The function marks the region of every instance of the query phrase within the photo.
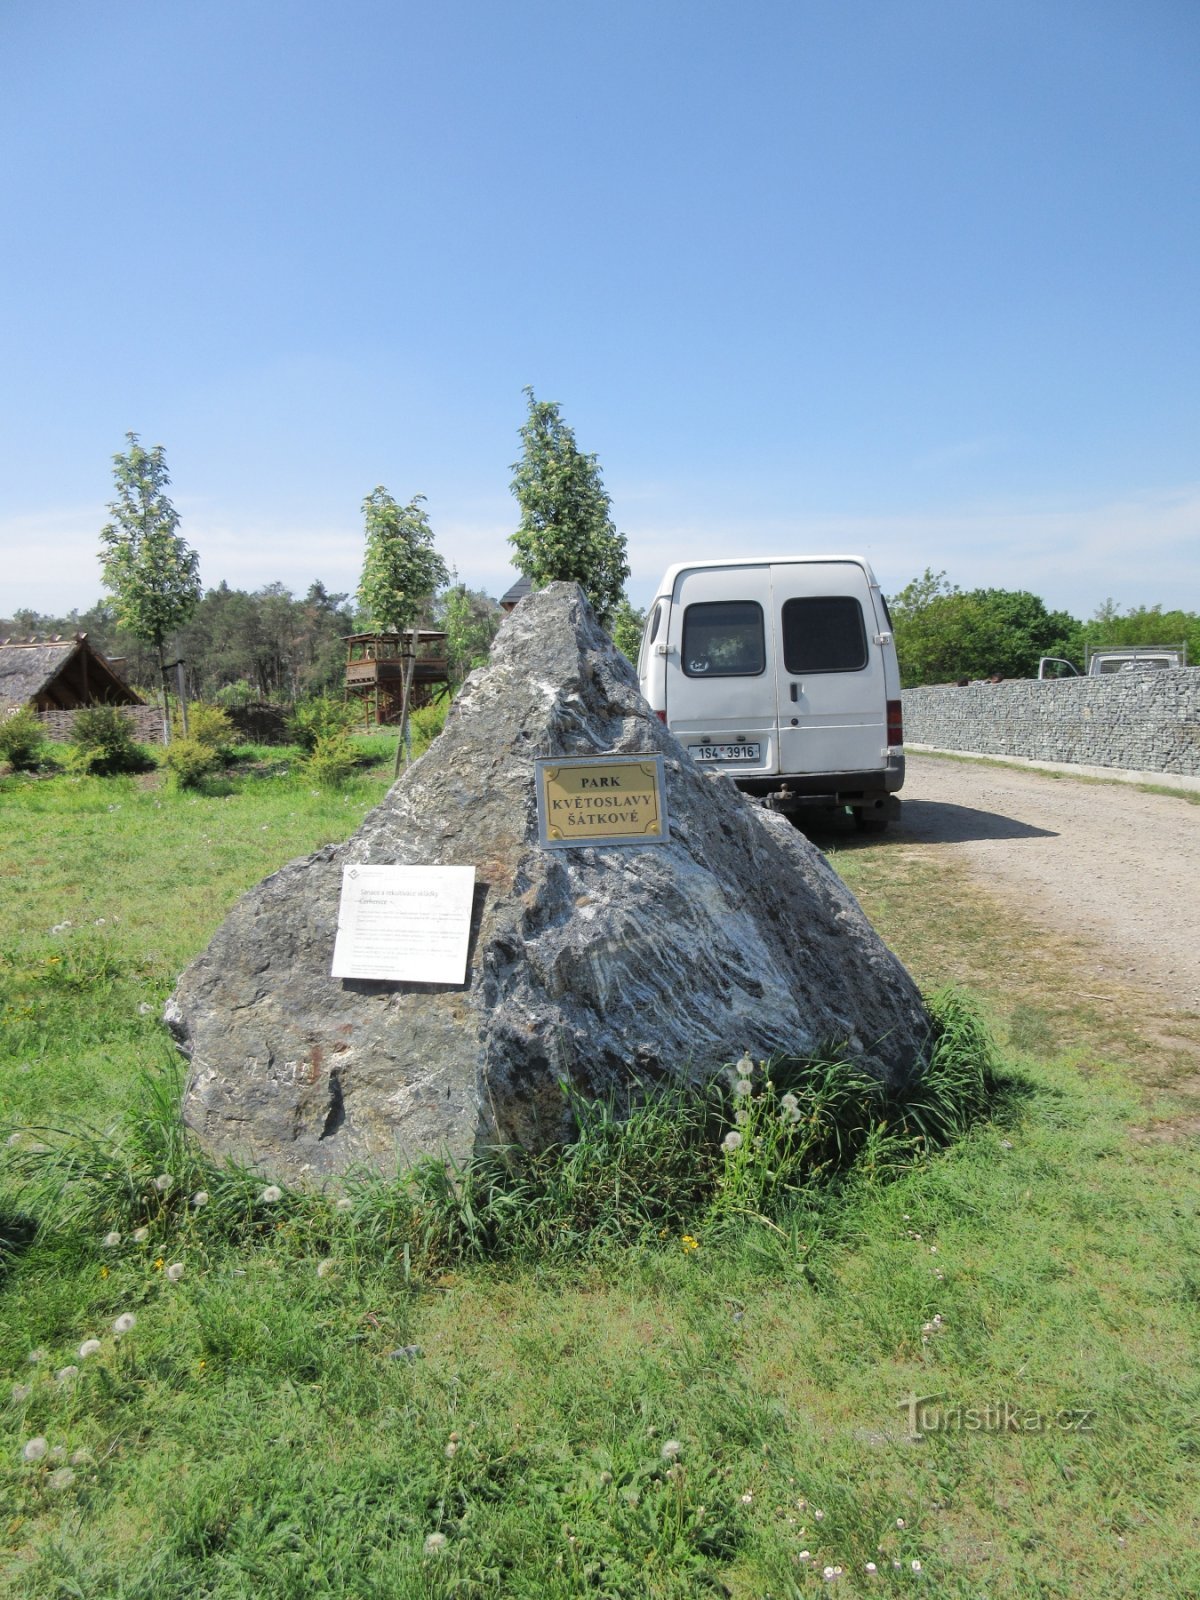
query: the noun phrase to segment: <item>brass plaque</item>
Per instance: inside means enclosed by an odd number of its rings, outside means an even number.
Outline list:
[[[554,848],[594,845],[627,845],[669,842],[662,755],[540,758],[534,762],[541,845]]]

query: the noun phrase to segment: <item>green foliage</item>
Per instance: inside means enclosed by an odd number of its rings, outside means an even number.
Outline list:
[[[449,676],[453,686],[459,687],[473,668],[486,662],[492,641],[503,618],[497,603],[481,591],[472,590],[452,577],[451,586],[438,597],[436,609],[437,624],[447,633],[446,648]]]
[[[164,755],[165,765],[180,788],[193,789],[201,787],[203,780],[214,772],[221,764],[221,754],[217,747],[194,736],[174,738]]]
[[[437,589],[446,582],[449,574],[444,561],[434,547],[428,516],[423,507],[424,495],[417,495],[405,505],[399,505],[383,486],[377,486],[363,501],[366,535],[366,551],[358,592],[359,601],[379,632],[404,632],[413,629]]]
[[[608,627],[617,610],[630,569],[626,561],[626,541],[610,517],[610,498],[604,489],[596,455],[579,453],[572,429],[562,420],[558,403],[536,401],[532,388],[525,388],[529,413],[520,431],[523,448],[521,460],[514,464],[511,488],[522,512],[519,529],[510,536],[519,569],[538,589],[555,580],[575,581],[582,587],[602,625]]]
[[[198,701],[188,703],[188,739],[215,750],[224,751],[240,742],[240,736],[234,727],[228,713],[223,707]],[[172,717],[172,730],[175,737],[184,738],[182,715],[177,710]]]
[[[344,740],[354,726],[356,719],[354,707],[342,699],[327,694],[304,700],[297,704],[287,723],[288,736],[310,753],[314,752],[321,741]]]
[[[318,737],[303,766],[304,773],[313,781],[330,787],[340,787],[354,771],[358,763],[358,755],[350,740],[342,733],[333,732]]]
[[[154,645],[161,659],[164,643],[194,613],[201,596],[197,556],[178,533],[179,518],[165,491],[170,481],[162,445],[144,451],[135,433],[129,432],[127,452],[113,457],[117,499],[108,506],[114,520],[101,529],[103,583],[115,595],[117,619],[130,633]]]
[[[636,664],[646,621],[646,610],[633,607],[627,597],[623,594],[613,618],[611,632],[614,645],[623,653],[630,662]]]
[[[33,771],[40,765],[46,754],[46,737],[39,718],[29,707],[22,707],[6,715],[0,712],[0,759],[6,760],[16,771]]]
[[[69,740],[72,747],[68,759],[71,770],[76,773],[103,776],[147,771],[155,764],[145,749],[136,742],[131,722],[117,706],[99,705],[81,709],[75,713]]]
[[[989,677],[996,673],[1007,678],[1035,677],[1040,656],[1076,657],[1080,654],[1081,624],[1064,612],[1048,612],[1043,602],[1030,592],[983,589],[964,592],[948,582],[945,574],[927,570],[890,601],[903,687]]]
[[[442,730],[451,705],[450,697],[444,696],[431,704],[414,710],[411,715],[411,723],[413,735],[413,751],[414,757],[421,755]]]

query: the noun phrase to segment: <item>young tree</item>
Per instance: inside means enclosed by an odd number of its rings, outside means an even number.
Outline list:
[[[529,414],[520,432],[523,448],[522,459],[513,465],[512,489],[521,510],[520,527],[509,538],[516,551],[516,566],[538,589],[555,580],[574,580],[581,585],[603,626],[608,627],[621,600],[629,568],[626,562],[626,538],[617,531],[610,515],[610,498],[604,490],[596,456],[579,453],[572,430],[561,418],[558,403],[537,402],[531,387],[525,389]]]
[[[401,737],[397,747],[396,768],[398,773],[403,750],[406,760],[411,754],[409,710],[416,655],[416,633],[421,614],[436,590],[448,580],[447,565],[435,549],[428,517],[422,506],[425,496],[418,495],[401,507],[383,486],[377,486],[363,501],[366,537],[366,552],[357,597],[379,631],[409,635],[401,693]]]
[[[627,596],[623,594],[613,619],[611,633],[614,644],[630,661],[636,664],[640,650],[641,641],[646,622],[646,610],[633,607]]]
[[[503,618],[497,603],[482,591],[472,590],[458,580],[456,572],[452,572],[449,587],[437,598],[438,625],[447,633],[446,646],[449,678],[456,691],[471,670],[486,661],[493,640]]]
[[[100,531],[103,548],[100,558],[104,586],[114,594],[120,627],[154,647],[163,694],[163,743],[170,741],[169,689],[165,653],[166,641],[189,620],[200,600],[199,557],[178,533],[179,518],[165,491],[170,481],[161,444],[144,451],[136,434],[128,432],[128,451],[113,457],[117,499],[108,506],[113,520]]]

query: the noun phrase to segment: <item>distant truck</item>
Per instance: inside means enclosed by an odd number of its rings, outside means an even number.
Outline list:
[[[1063,658],[1044,657],[1039,660],[1038,679],[1044,680],[1083,675],[1090,676],[1108,675],[1133,671],[1182,668],[1187,666],[1187,645],[1183,643],[1176,646],[1131,646],[1087,647],[1084,675],[1071,663]]]

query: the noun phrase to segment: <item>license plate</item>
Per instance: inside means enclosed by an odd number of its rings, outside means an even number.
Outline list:
[[[714,762],[718,761],[741,762],[759,762],[761,758],[759,742],[752,743],[720,744],[696,744],[688,747],[692,758],[698,762]]]

